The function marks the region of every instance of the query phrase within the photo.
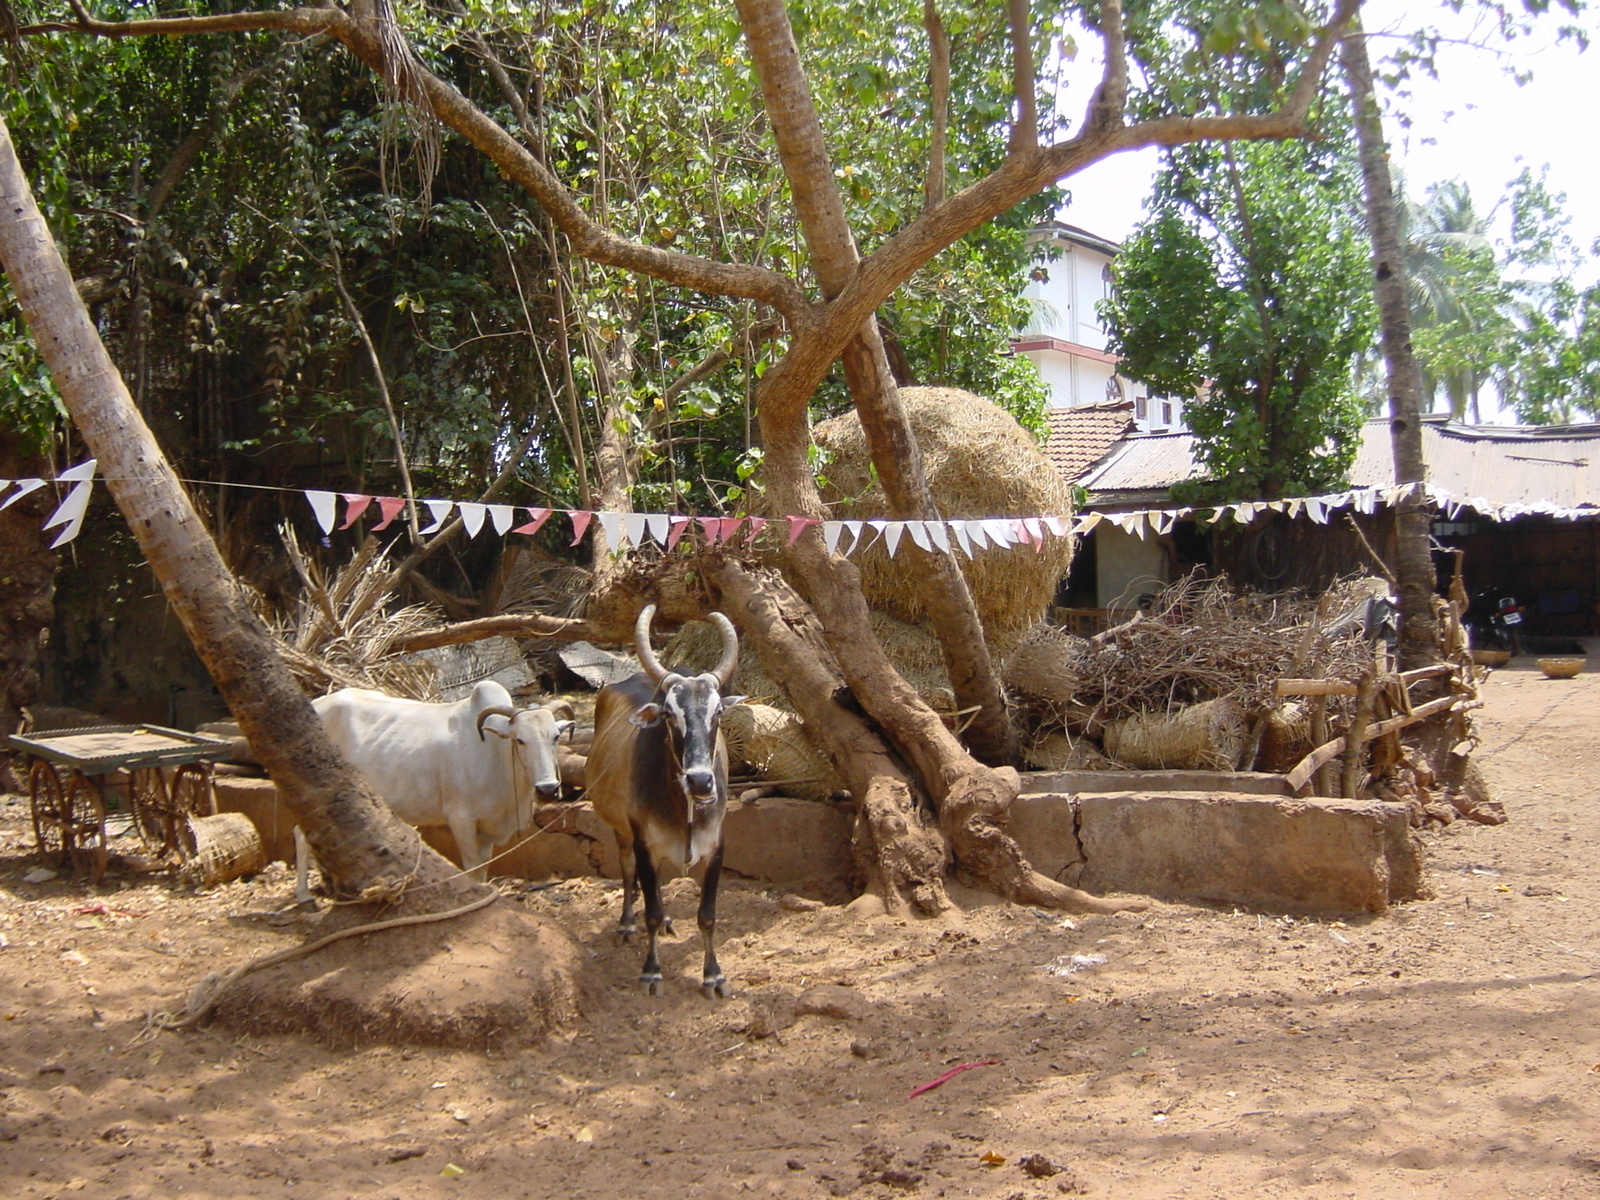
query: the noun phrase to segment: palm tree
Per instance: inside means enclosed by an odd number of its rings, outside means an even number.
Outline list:
[[[1480,389],[1490,373],[1481,343],[1492,334],[1498,312],[1499,274],[1488,232],[1493,213],[1479,214],[1466,184],[1458,179],[1431,184],[1422,203],[1407,201],[1400,208],[1402,253],[1412,325],[1420,342],[1425,394],[1436,400],[1442,389],[1452,417],[1461,420],[1470,412],[1474,420],[1480,419]],[[1428,353],[1428,345],[1451,344],[1452,354]]]

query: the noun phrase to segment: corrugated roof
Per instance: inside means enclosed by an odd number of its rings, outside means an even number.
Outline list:
[[[1044,448],[1045,455],[1066,480],[1071,482],[1106,455],[1133,426],[1133,404],[1122,401],[1046,411],[1049,433]]]
[[[1544,501],[1565,508],[1600,505],[1600,425],[1549,427],[1468,426],[1437,419],[1426,419],[1423,432],[1429,484],[1461,500],[1480,499],[1494,505],[1524,504]],[[1202,474],[1194,461],[1192,434],[1135,434],[1123,438],[1102,463],[1076,480],[1091,493],[1091,503],[1114,503],[1166,492],[1173,484]],[[1387,487],[1395,483],[1389,420],[1368,421],[1350,476],[1351,487]]]

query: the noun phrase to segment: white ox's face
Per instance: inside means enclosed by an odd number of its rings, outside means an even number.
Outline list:
[[[512,720],[497,716],[488,718],[482,727],[485,731],[512,742],[522,770],[531,782],[534,792],[542,799],[558,799],[562,790],[556,748],[558,740],[574,727],[575,721],[558,718],[544,707],[519,710]]]

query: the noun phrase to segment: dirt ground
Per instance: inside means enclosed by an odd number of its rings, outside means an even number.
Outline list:
[[[595,996],[571,1037],[539,1049],[483,1053],[383,1046],[348,1048],[214,1027],[138,1040],[147,1010],[173,1008],[204,973],[301,940],[287,868],[195,894],[160,876],[110,878],[98,889],[59,880],[32,885],[25,801],[0,801],[0,1194],[9,1197],[459,1197],[914,1196],[1028,1200],[1065,1194],[1139,1200],[1167,1197],[1600,1197],[1600,869],[1591,853],[1600,834],[1600,673],[1556,683],[1520,659],[1486,684],[1480,755],[1511,817],[1500,828],[1461,823],[1425,833],[1433,897],[1367,920],[1317,921],[1164,902],[1138,915],[1069,918],[962,894],[963,910],[926,922],[836,910],[794,911],[756,885],[725,884],[721,958],[736,992],[719,1004],[699,996],[697,937],[667,944],[665,995],[653,1000],[634,989],[640,951],[615,942],[616,887],[584,879],[513,899],[567,927],[590,953]],[[692,893],[678,880],[671,908],[692,932]]]

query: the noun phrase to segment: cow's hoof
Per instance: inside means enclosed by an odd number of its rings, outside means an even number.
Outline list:
[[[707,999],[725,999],[728,995],[728,989],[724,977],[720,975],[706,980],[702,984],[702,994]]]
[[[617,933],[620,940],[624,943],[630,943],[637,930],[637,924],[627,924],[618,926]]]
[[[672,917],[663,917],[659,927],[659,932],[670,937],[677,937]]]
[[[640,984],[648,995],[655,997],[661,995],[662,976],[658,974],[654,975],[644,974],[640,976]]]

